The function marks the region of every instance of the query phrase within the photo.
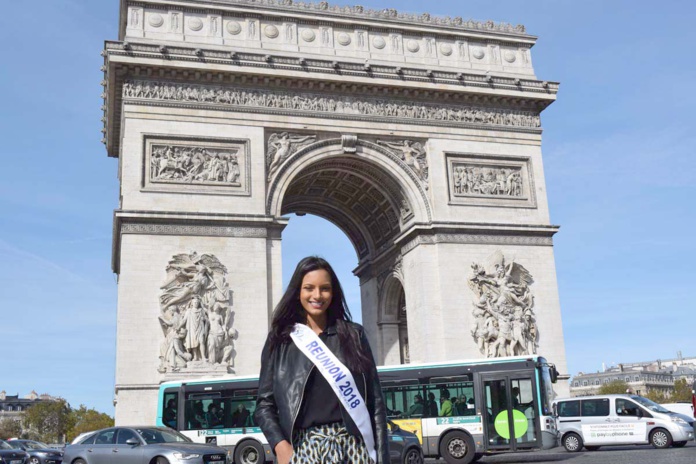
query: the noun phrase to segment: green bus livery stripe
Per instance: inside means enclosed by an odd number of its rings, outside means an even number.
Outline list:
[[[458,417],[449,417],[437,418],[437,425],[449,425],[458,424],[477,423],[481,423],[481,416],[462,417],[456,416]]]
[[[246,434],[257,433],[261,433],[261,429],[258,427],[250,427],[242,429],[240,428],[218,429],[198,430],[198,436],[206,436],[229,435]]]

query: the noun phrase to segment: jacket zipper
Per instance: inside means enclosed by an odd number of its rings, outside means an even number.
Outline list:
[[[299,404],[294,416],[291,428],[291,433],[289,439],[292,443],[292,436],[294,431],[294,427],[298,416],[301,409],[307,382],[311,373],[315,366],[316,365],[312,365],[303,384],[302,394],[300,400]]]

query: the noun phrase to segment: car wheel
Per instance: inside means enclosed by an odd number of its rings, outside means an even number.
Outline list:
[[[671,435],[668,431],[664,429],[659,428],[654,430],[650,434],[650,442],[655,448],[662,449],[670,447],[672,444],[672,439]]]
[[[85,464],[87,463],[83,460],[81,459],[77,459],[72,463],[75,464]]]
[[[565,449],[569,452],[577,452],[581,450],[583,446],[583,441],[581,437],[577,434],[573,433],[569,433],[563,437],[563,445]]]
[[[262,464],[265,460],[263,448],[257,441],[249,440],[239,444],[235,447],[234,458],[234,464]]]
[[[589,451],[596,451],[600,449],[600,446],[585,446],[585,448]]]
[[[156,464],[169,464],[169,462],[166,458],[162,457],[157,457],[156,460]]]
[[[687,441],[679,441],[677,442],[673,442],[672,446],[676,448],[684,447],[687,443]]]
[[[468,464],[473,461],[475,454],[475,445],[471,436],[463,432],[457,431],[453,431],[445,435],[441,441],[439,448],[440,454],[448,464]]]
[[[404,457],[404,464],[424,464],[423,458],[421,452],[417,449],[413,448],[408,450]]]

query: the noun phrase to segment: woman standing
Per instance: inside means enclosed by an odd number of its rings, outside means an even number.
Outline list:
[[[322,464],[326,463],[387,464],[389,460],[385,406],[372,353],[362,327],[352,322],[338,278],[328,262],[318,257],[308,257],[300,261],[283,296],[275,309],[269,334],[262,353],[258,398],[254,417],[275,453],[279,464]]]

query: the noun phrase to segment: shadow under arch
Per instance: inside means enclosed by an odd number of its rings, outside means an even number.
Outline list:
[[[395,239],[412,224],[431,222],[431,212],[425,188],[409,166],[392,152],[372,142],[359,140],[354,148],[354,153],[347,153],[341,139],[329,139],[317,142],[297,151],[281,166],[269,186],[266,208],[268,214],[278,217],[292,213],[309,213],[323,218],[333,223],[347,235],[352,243],[360,260],[373,258],[393,246]]]
[[[379,333],[380,353],[382,358],[380,362],[384,364],[401,364],[409,362],[407,312],[404,286],[397,273],[389,273],[381,284],[379,300],[379,310],[377,322],[380,327]]]

